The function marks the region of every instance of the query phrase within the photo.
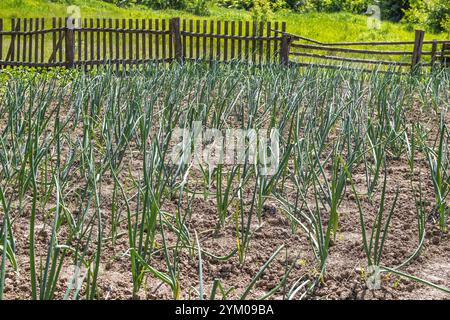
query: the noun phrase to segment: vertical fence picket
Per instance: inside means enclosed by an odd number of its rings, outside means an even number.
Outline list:
[[[122,55],[120,59],[121,60],[122,70],[126,69],[125,68],[126,52],[126,19],[122,19]]]
[[[206,61],[207,59],[207,36],[206,38],[207,30],[207,20],[203,20],[203,52],[202,59]]]
[[[84,69],[86,69],[86,63],[88,60],[88,35],[85,29],[83,31],[81,30],[79,31],[80,41],[79,48],[81,48],[81,51],[79,55],[79,60],[80,60],[82,64]],[[86,28],[88,27],[88,21],[85,17],[82,21],[80,17],[80,28]]]
[[[256,63],[257,55],[257,43],[256,39],[257,35],[257,22],[255,21],[253,21],[252,28],[252,63]]]
[[[3,64],[1,63],[3,60],[3,34],[2,34],[4,26],[3,18],[0,18],[0,69],[4,68],[3,67]]]
[[[238,44],[238,60],[242,60],[242,38],[241,40],[243,28],[241,27],[243,26],[242,21],[239,21],[238,24],[238,33],[239,37]]]
[[[35,47],[32,50],[30,47],[30,61],[36,63],[38,62],[37,54],[38,50],[38,32],[37,32],[39,28],[39,20],[38,18],[34,18],[32,23],[33,25],[33,29],[35,32],[36,33],[29,38],[34,38],[34,40],[30,40],[30,44],[33,43],[31,46]]]
[[[32,49],[33,43],[33,37],[32,33],[30,33],[30,35],[28,37],[28,54],[27,61],[30,63],[32,63],[32,59],[33,47]],[[33,30],[33,18],[30,18],[29,21],[29,28],[28,28],[30,32],[34,31]]]
[[[169,57],[170,61],[173,61],[175,59],[179,59],[179,58],[176,52],[175,45],[176,44],[178,44],[177,37],[180,36],[179,31],[179,27],[176,34],[172,32],[173,25],[172,25],[177,18],[175,18],[169,20]],[[175,50],[175,55],[174,53]]]
[[[89,51],[90,60],[93,61],[94,61],[94,32],[92,31],[90,32],[89,47]],[[93,29],[94,27],[94,20],[92,18],[89,20],[90,28]]]
[[[120,36],[119,32],[120,24],[119,19],[116,18],[115,21],[115,26],[116,30],[115,35],[115,54],[114,58],[116,61],[116,72],[119,72],[120,68],[120,62],[119,64],[120,56]]]
[[[246,21],[245,24],[245,61],[248,62],[249,62],[249,39],[250,29],[250,25],[249,21]]]
[[[214,58],[213,56],[214,52],[214,42],[213,38],[214,32],[214,21],[210,21],[210,36],[209,53],[209,61],[212,62]]]
[[[259,28],[258,32],[259,36],[258,43],[259,41],[259,48],[258,52],[259,58],[259,65],[262,65],[263,58],[264,52],[264,42],[262,39],[262,38],[264,34],[264,23],[261,21],[259,24]]]
[[[111,65],[111,61],[113,60],[113,32],[111,31],[113,27],[113,22],[111,18],[109,18],[108,21],[108,27],[110,30],[108,34],[108,52],[107,57],[104,58],[109,60],[109,64]]]
[[[267,22],[266,33],[267,38],[266,47],[267,45],[266,52],[266,63],[269,64],[271,63],[271,22]]]
[[[276,60],[276,56],[279,55],[278,48],[278,40],[274,41],[274,63]],[[278,33],[279,24],[280,23],[276,22],[274,24],[274,29],[275,29],[274,33],[274,37],[277,38],[279,37],[279,31]]]
[[[151,33],[149,33],[149,58],[152,59],[154,58],[153,53],[153,34]],[[151,19],[149,19],[149,30],[153,30],[153,20]]]
[[[235,40],[234,36],[236,35],[235,30],[235,21],[232,21],[231,24],[231,35],[234,37],[231,40],[231,48],[230,59],[233,61],[235,58]]]
[[[5,61],[12,61],[14,60],[15,46],[15,42],[16,34],[12,34],[8,51],[6,57]],[[11,31],[15,31],[16,29],[16,23],[15,18],[12,18],[11,21]]]
[[[187,37],[185,33],[187,30],[187,23],[186,19],[183,19],[182,26],[182,33],[183,31],[182,39],[183,53],[183,57],[187,58]]]
[[[56,18],[54,17],[53,16],[51,21],[52,29],[51,33],[52,41],[52,53],[50,58],[54,58],[56,54],[57,40],[56,22]]]
[[[107,50],[106,35],[106,31],[105,31],[107,27],[106,20],[106,18],[103,18],[102,23],[102,60],[104,64],[107,60]]]
[[[135,37],[136,48],[136,52],[135,57],[136,61],[139,61],[140,59],[140,45],[139,32],[137,31]],[[135,24],[136,22],[135,29],[138,30],[140,30],[139,21],[139,19],[136,19]]]
[[[165,32],[162,37],[162,55],[163,61],[166,61],[166,38],[167,34]],[[162,19],[162,23],[161,27],[163,31],[166,31],[166,19]]]
[[[132,31],[133,27],[133,19],[129,19],[128,22],[128,59],[127,64],[132,61],[133,57],[133,35]]]
[[[155,38],[155,50],[156,60],[158,61],[160,57],[159,56],[159,35],[160,34],[156,33]],[[155,30],[158,31],[159,31],[159,19],[155,19]]]
[[[199,38],[200,32],[200,20],[196,20],[196,31],[197,35],[196,40],[196,60],[199,60],[200,58],[200,36]]]
[[[228,21],[225,21],[224,24],[224,36],[225,34],[224,43],[224,58],[223,56],[224,61],[227,61],[228,59],[228,37],[227,39],[228,33]]]
[[[220,61],[221,59],[221,37],[220,39],[221,31],[221,20],[217,21],[217,28],[216,32],[217,38],[216,58],[217,61]]]
[[[40,62],[42,63],[44,62],[45,44],[45,34],[43,33],[41,33],[41,37],[40,54]],[[41,18],[41,25],[40,29],[43,30],[45,29],[45,19],[43,18]]]
[[[17,61],[26,61],[27,47],[27,37],[25,33],[24,32],[22,39],[22,51],[21,49],[22,58],[20,58],[20,55],[17,55],[18,58]],[[24,18],[23,21],[23,28],[19,31],[27,32],[27,18]],[[18,51],[20,51],[19,49]]]
[[[146,19],[142,19],[141,25],[142,29],[142,58],[145,62],[146,58],[146,33],[147,29],[146,24]]]
[[[77,54],[76,61],[78,62],[82,61],[82,34],[81,27],[82,23],[81,18],[78,18],[77,23]]]
[[[284,59],[287,65],[289,62],[289,52],[290,38],[288,38],[287,46],[286,48],[285,57]],[[284,36],[286,32],[286,22],[282,22],[281,25],[281,30],[283,34]]]
[[[193,46],[194,48],[193,39],[193,35],[192,37],[193,29],[193,21],[191,18],[189,21],[189,34],[190,32],[189,39],[189,59],[193,59]]]
[[[99,65],[98,65],[102,59],[101,58],[101,22],[99,18],[97,18],[96,21],[96,29],[95,33],[96,37],[95,43],[96,51],[96,59],[97,61],[96,64],[97,69]]]
[[[18,32],[16,40],[17,38],[16,44],[17,42],[17,47],[16,49],[17,53],[16,59],[18,63],[20,60],[20,53],[21,45],[20,47],[21,40],[21,36]],[[21,23],[21,18],[18,18],[17,23],[17,31],[20,32],[22,30]]]
[[[2,35],[3,29],[3,18],[0,18],[0,61],[3,61],[3,33]],[[0,69],[2,68],[2,64],[0,62]]]
[[[18,58],[16,58],[16,51],[18,56],[20,47],[19,45],[20,43],[20,34],[15,34],[14,36],[14,40],[13,42],[12,40],[10,45],[12,49],[11,60],[12,61],[18,60]],[[21,29],[21,22],[20,24],[21,19],[19,18],[18,17],[16,21],[15,19],[15,23],[14,28],[11,28],[11,30],[16,31],[20,31]]]
[[[58,38],[59,38],[58,42],[59,47],[58,54],[58,62],[62,62],[63,60],[63,54],[62,45],[63,41],[62,37],[64,36],[62,30],[63,26],[63,22],[61,17],[59,17],[58,20],[58,30],[59,28],[58,34]]]
[[[87,68],[86,63],[88,60],[88,34],[85,28],[85,30],[83,33],[83,53],[84,51],[83,58],[83,64],[85,69]],[[87,28],[88,26],[87,20],[86,17],[83,21],[83,27]]]

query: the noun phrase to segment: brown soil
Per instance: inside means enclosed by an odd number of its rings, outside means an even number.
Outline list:
[[[285,244],[286,252],[280,253],[257,283],[248,298],[258,298],[276,286],[285,273],[286,265],[296,264],[289,277],[288,284],[292,284],[297,279],[305,276],[312,279],[317,272],[317,265],[307,237],[300,228],[293,233],[286,216],[275,202],[268,201],[261,225],[255,220],[252,227],[255,231],[244,264],[240,265],[237,255],[225,262],[203,255],[203,267],[205,292],[209,294],[214,278],[220,279],[225,289],[232,289],[229,298],[238,298],[260,268],[280,245]],[[449,299],[443,292],[404,278],[385,273],[382,278],[382,288],[378,290],[368,290],[365,281],[364,269],[367,264],[363,248],[357,207],[354,199],[349,192],[340,209],[340,220],[338,233],[330,251],[326,277],[311,298],[342,299]],[[397,182],[400,188],[399,205],[394,214],[382,261],[385,266],[395,266],[410,256],[418,245],[417,226],[414,200],[409,181],[409,172],[403,160],[389,161],[389,197],[387,207],[391,204]],[[132,285],[129,258],[126,254],[129,246],[125,222],[116,244],[107,241],[103,249],[101,269],[99,279],[100,299],[132,299]],[[192,215],[187,223],[189,230],[198,232],[202,249],[217,256],[226,256],[236,248],[236,230],[231,217],[226,227],[216,233],[217,213],[214,201],[197,198],[192,201]],[[442,286],[450,287],[450,236],[440,232],[436,226],[429,223],[425,244],[421,255],[403,270],[411,274]],[[29,218],[26,209],[22,215],[15,218],[14,233],[17,243],[17,256],[20,272],[8,272],[6,276],[5,299],[30,299],[28,246]],[[196,255],[191,256],[184,251],[179,267],[182,298],[196,297],[193,288],[198,288],[198,261]],[[144,299],[173,298],[170,288],[149,275],[146,282],[146,288],[141,289],[138,297]],[[40,215],[37,227],[37,256],[45,256],[51,228]],[[433,187],[426,175],[426,165],[423,160],[412,181],[421,180],[428,204],[427,211],[432,212]],[[108,231],[108,212],[111,196],[111,187],[106,184],[102,187],[103,203],[102,208],[105,219],[106,234]],[[373,216],[378,208],[377,198],[373,204],[363,200],[363,208],[368,216]],[[152,259],[153,264],[164,269],[163,255]],[[57,297],[62,297],[67,279],[64,275],[60,280],[61,289]],[[167,203],[164,209],[169,212],[176,208],[176,199],[173,203]],[[273,297],[278,299],[284,296],[281,288]],[[173,235],[168,235],[168,241],[173,241]]]
[[[236,253],[227,261],[220,261],[203,254],[203,266],[205,293],[209,295],[214,279],[219,278],[225,290],[231,289],[228,298],[239,298],[258,271],[280,245],[286,246],[271,264],[252,290],[248,298],[256,298],[264,295],[278,284],[289,266],[294,265],[286,286],[279,289],[271,298],[280,300],[298,278],[314,279],[318,272],[317,263],[306,233],[299,227],[293,231],[286,214],[273,198],[266,203],[261,225],[254,217],[252,225],[254,235],[250,243],[244,264],[240,264]],[[310,299],[449,299],[449,295],[414,281],[383,272],[381,290],[367,290],[365,270],[367,262],[363,248],[358,209],[349,188],[339,210],[340,215],[339,228],[328,258],[326,275]],[[397,185],[400,191],[397,207],[393,216],[382,260],[383,265],[394,267],[409,257],[419,244],[415,205],[411,180],[415,189],[421,180],[424,195],[426,212],[430,215],[433,211],[434,191],[425,159],[419,155],[412,180],[405,158],[388,160],[388,195],[386,207],[390,209]],[[126,219],[120,225],[116,244],[109,240],[104,243],[98,284],[99,288],[99,299],[132,299],[132,280]],[[216,230],[218,218],[214,196],[207,199],[198,196],[192,202],[192,213],[186,224],[193,240],[195,230],[198,234],[202,249],[216,256],[226,256],[236,248],[236,228],[231,211],[224,228]],[[423,249],[419,257],[400,270],[445,287],[450,287],[450,235],[439,230],[431,219],[427,225],[427,234]],[[8,267],[5,290],[5,299],[29,299],[31,295],[29,268],[29,221],[31,198],[27,195],[23,212],[15,212],[13,230],[17,245],[18,272],[14,272]],[[181,298],[198,298],[195,289],[199,287],[198,258],[194,251],[184,250],[181,255],[179,266]],[[110,234],[110,225],[113,182],[110,174],[105,174],[100,184],[104,232],[107,238]],[[145,299],[173,299],[171,288],[149,275],[136,298]],[[51,220],[46,217],[44,208],[40,208],[36,230],[36,254],[44,260],[51,232]],[[137,178],[142,171],[142,157],[130,146],[131,150],[124,160],[124,168],[134,168],[132,175]],[[361,199],[368,224],[372,222],[379,205],[379,192],[373,200]],[[154,254],[150,263],[159,270],[166,270],[163,254]],[[362,189],[365,183],[362,168],[356,168],[354,178],[357,188]],[[62,298],[66,288],[67,276],[64,271],[58,285],[57,298]],[[79,182],[80,178],[75,174],[70,177],[68,191],[83,187]],[[165,202],[162,210],[173,214],[177,206],[177,199]],[[67,226],[63,226],[58,236],[61,243],[67,236]],[[167,239],[170,244],[176,241],[176,235],[167,229]],[[70,203],[68,195],[66,203],[73,214],[79,209]],[[70,259],[66,259],[64,270],[70,265]],[[90,255],[96,248],[91,244]],[[156,238],[157,243],[161,244],[161,237]]]

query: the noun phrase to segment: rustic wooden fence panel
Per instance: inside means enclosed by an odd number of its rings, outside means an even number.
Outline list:
[[[0,18],[0,67],[13,66],[47,67],[50,66],[64,66],[66,62],[63,52],[64,40],[66,30],[63,26],[63,19],[52,19],[52,29],[45,29],[44,19],[36,18],[23,19],[19,18],[11,20],[11,26],[9,30],[6,30],[4,21]],[[44,44],[48,42],[47,51]]]
[[[190,20],[177,18],[167,19],[73,19],[53,18],[50,22],[40,18],[20,19],[11,19],[11,30],[5,30],[4,20],[0,18],[0,67],[15,66],[48,67],[57,66],[89,68],[107,64],[120,68],[147,63],[159,63],[190,60],[195,61],[217,61],[221,62],[242,61],[255,64],[267,64],[280,62],[279,50],[282,46],[283,32],[287,31],[285,22],[280,24],[281,30],[273,30],[271,23],[257,23],[229,21]],[[279,27],[275,22],[275,29]]]

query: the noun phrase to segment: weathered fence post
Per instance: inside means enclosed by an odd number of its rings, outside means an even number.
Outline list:
[[[170,31],[173,35],[172,39],[174,47],[175,57],[175,58],[178,62],[182,62],[184,59],[183,54],[183,50],[181,37],[180,24],[180,19],[181,18],[178,17],[170,19]]]
[[[432,43],[431,56],[431,68],[435,68],[434,67],[436,61],[437,49],[437,41],[435,38]]]
[[[450,42],[446,42],[442,44],[441,58],[441,62],[444,67],[448,67],[450,62]]]
[[[67,18],[65,24],[65,64],[67,68],[73,68],[74,64],[74,49],[75,45],[74,40],[74,21],[69,21],[69,19],[74,19],[72,18]]]
[[[3,18],[0,18],[0,60],[1,62],[3,59],[3,34],[1,34],[2,31],[3,33]],[[0,69],[2,69],[2,65],[0,62]]]
[[[417,30],[415,31],[415,35],[414,48],[412,57],[411,68],[414,70],[420,63],[422,54],[422,50],[424,39],[425,32],[422,30]]]
[[[283,32],[281,40],[280,55],[280,63],[283,65],[289,65],[289,50],[291,40],[290,36]]]

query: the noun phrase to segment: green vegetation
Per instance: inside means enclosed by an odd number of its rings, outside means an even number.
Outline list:
[[[257,67],[238,64],[175,63],[142,65],[120,74],[105,66],[90,72],[72,69],[6,69],[0,71],[0,299],[11,298],[11,274],[17,274],[30,299],[104,299],[102,274],[115,264],[130,284],[128,299],[166,287],[170,298],[272,298],[295,299],[313,295],[327,279],[334,243],[339,239],[345,206],[354,217],[359,229],[355,242],[368,266],[412,280],[450,294],[450,290],[403,270],[421,254],[427,234],[448,234],[450,207],[450,159],[449,100],[450,74],[449,68],[403,74],[273,66]],[[216,5],[201,1],[3,0],[0,6],[2,18],[67,16],[67,5],[79,5],[82,17],[115,18],[166,18],[175,17],[223,20],[258,20],[286,21],[288,32],[323,41],[413,40],[415,26],[427,26],[436,32],[448,29],[446,0],[438,0],[426,7],[416,1],[402,1],[385,14],[387,19],[405,22],[383,22],[381,30],[369,29],[363,14],[367,1],[334,0],[324,1],[219,1]],[[243,163],[194,163],[181,161],[180,151],[195,150],[195,133],[182,131],[193,128],[197,122],[201,128],[253,130],[280,143],[264,149],[259,135],[248,135],[240,142],[244,146]],[[265,259],[249,262],[248,254],[272,211],[289,229],[277,245],[260,247]],[[418,226],[409,233],[417,240],[413,247],[404,247],[399,263],[387,263],[384,257],[404,240],[395,239],[406,215]],[[227,263],[239,265],[243,281],[237,285],[211,271],[210,266]],[[273,288],[255,294],[256,285],[276,262],[284,264],[274,278]],[[309,249],[309,271],[298,269],[291,250],[302,242]],[[64,274],[72,268],[86,272],[79,285],[65,282]],[[226,234],[232,245],[219,252],[209,242]],[[279,162],[268,175],[264,163],[268,155],[279,154]],[[258,155],[251,162],[250,141],[258,141]],[[426,40],[448,38],[448,33],[427,33]],[[208,136],[206,146],[215,140]]]
[[[429,28],[434,31],[442,31],[450,33],[450,0],[437,0],[431,1],[413,0],[409,0],[410,4],[409,8],[405,12],[405,20],[412,23],[419,23]]]
[[[439,32],[444,31],[450,32],[450,0],[431,0],[427,1],[419,0],[303,0],[299,1],[291,0],[218,0],[221,5],[228,8],[236,8],[260,11],[265,9],[265,11],[276,11],[282,8],[286,8],[295,12],[342,12],[340,11],[362,14],[373,14],[374,5],[380,10],[379,12],[381,19],[397,22],[402,21],[410,23],[419,23],[433,31]]]
[[[323,41],[333,41],[414,40],[414,25],[393,23],[388,21],[383,21],[381,30],[372,30],[367,28],[367,16],[345,12],[320,12],[310,11],[300,13],[285,9],[281,9],[273,13],[269,13],[268,19],[272,21],[286,21],[288,32]],[[81,17],[118,18],[167,18],[177,16],[185,18],[192,18],[222,20],[251,20],[255,18],[255,13],[251,11],[232,9],[225,9],[216,5],[208,4],[209,16],[198,16],[190,12],[169,9],[161,10],[154,10],[142,5],[133,5],[126,8],[98,0],[79,0],[55,2],[51,2],[44,0],[3,0],[0,4],[1,16],[5,18],[16,17],[41,17],[66,16],[68,4],[73,4],[81,7]],[[435,34],[427,32],[426,39],[446,39],[450,36],[445,33]],[[10,24],[6,23],[7,29]]]
[[[189,257],[198,262],[201,286],[196,298],[203,299],[205,270],[201,267],[206,263],[220,263],[237,259],[240,265],[247,265],[246,255],[263,220],[263,211],[268,201],[275,201],[295,234],[305,236],[295,241],[309,241],[318,273],[288,280],[293,265],[288,264],[277,285],[263,296],[281,295],[279,288],[290,285],[289,299],[313,293],[327,273],[330,248],[340,231],[341,205],[351,193],[358,203],[362,242],[369,264],[433,286],[445,292],[450,291],[399,270],[399,266],[385,265],[382,260],[392,227],[389,222],[402,211],[397,204],[399,179],[392,167],[403,163],[411,181],[402,184],[402,195],[409,187],[414,195],[419,187],[415,177],[420,171],[429,185],[434,184],[434,194],[427,195],[431,211],[438,212],[435,224],[444,232],[448,229],[450,160],[448,150],[450,135],[448,128],[450,75],[447,69],[426,76],[351,72],[339,70],[301,69],[277,67],[259,68],[236,65],[210,66],[198,64],[147,67],[119,77],[113,71],[102,69],[88,74],[71,70],[52,73],[31,73],[19,70],[1,72],[0,113],[0,202],[2,211],[0,289],[4,289],[4,275],[17,269],[15,243],[27,241],[29,248],[29,277],[23,279],[33,299],[53,299],[65,292],[65,299],[102,299],[99,287],[102,263],[115,264],[110,259],[112,251],[127,260],[134,295],[147,288],[146,279],[152,277],[169,287],[174,299],[186,297],[192,288],[185,282],[193,276],[183,273],[183,261]],[[268,134],[275,128],[279,131],[279,164],[269,176],[264,174],[261,156],[253,163],[207,165],[200,169],[173,156],[173,138],[178,128],[192,128],[196,120],[207,128],[252,128]],[[206,239],[214,238],[229,226],[235,231],[234,249],[222,256],[208,250]],[[82,288],[65,287],[60,275],[70,264],[88,269]],[[268,248],[273,253],[236,296],[247,298],[258,279],[285,247]],[[214,230],[204,230],[198,225],[199,202],[217,209]],[[424,224],[423,214],[417,214],[418,244],[410,257],[418,256],[428,224]],[[428,115],[418,139],[416,113]],[[28,236],[18,235],[14,223],[27,223]],[[215,279],[209,296],[214,297],[222,281]],[[418,212],[423,212],[423,201],[417,201]],[[249,158],[249,145],[245,143],[245,160]],[[49,233],[43,238],[38,231],[46,229]],[[181,150],[191,149],[192,140]]]

